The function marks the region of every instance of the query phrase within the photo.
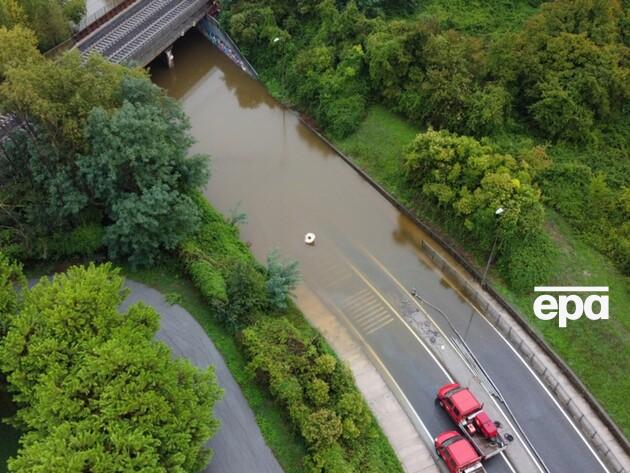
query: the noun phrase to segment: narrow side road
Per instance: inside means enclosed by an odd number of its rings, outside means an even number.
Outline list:
[[[175,357],[185,357],[202,369],[214,364],[218,383],[224,390],[224,397],[216,404],[215,413],[222,423],[219,430],[208,446],[214,450],[214,455],[204,473],[282,473],[282,469],[263,438],[252,411],[218,351],[203,329],[193,317],[180,306],[167,303],[162,294],[148,286],[127,279],[126,286],[132,291],[121,307],[125,310],[129,305],[140,301],[154,308],[161,315],[161,325],[157,338],[169,345]]]

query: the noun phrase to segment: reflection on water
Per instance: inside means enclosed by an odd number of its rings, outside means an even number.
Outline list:
[[[159,60],[152,65],[152,75],[155,82],[167,89],[170,95],[181,100],[191,119],[194,135],[197,140],[194,151],[207,153],[212,156],[213,176],[205,192],[212,202],[225,213],[240,201],[251,222],[242,229],[243,238],[252,243],[254,252],[261,259],[272,246],[279,246],[284,253],[300,259],[305,278],[316,277],[310,267],[312,256],[329,245],[337,249],[358,244],[372,252],[384,251],[408,261],[410,255],[408,246],[417,246],[426,236],[412,222],[397,211],[311,131],[300,122],[297,116],[280,105],[269,95],[261,84],[244,74],[194,30],[175,45],[175,67],[170,70]],[[316,248],[306,247],[302,242],[304,234],[310,230],[319,235]],[[427,274],[432,273],[426,261],[420,260]]]
[[[443,374],[417,346],[417,342],[384,307],[379,296],[400,310],[409,300],[404,289],[416,288],[425,299],[438,305],[461,333],[468,332],[467,343],[498,381],[500,388],[527,412],[538,412],[540,406],[549,402],[544,393],[534,392],[526,399],[522,399],[520,386],[513,383],[514,372],[526,377],[525,368],[513,359],[510,350],[497,343],[497,336],[479,317],[471,318],[471,308],[439,274],[419,245],[424,240],[431,241],[421,230],[399,212],[292,114],[276,103],[260,84],[236,67],[201,35],[194,31],[175,44],[175,67],[171,71],[158,61],[153,66],[153,79],[174,97],[180,99],[191,120],[193,134],[197,141],[192,151],[212,155],[213,174],[204,192],[213,205],[226,214],[241,201],[241,209],[247,213],[249,223],[243,226],[241,233],[259,259],[263,260],[270,249],[277,246],[283,254],[298,259],[305,283],[339,314],[343,314],[368,341],[434,435],[450,426],[441,412],[436,414],[433,398],[438,385],[444,382]],[[560,467],[575,454],[574,444],[560,423],[542,426],[539,422],[530,422],[527,427],[533,430],[532,438],[552,438],[571,454],[560,456],[552,471],[587,471],[582,468]],[[317,244],[312,247],[303,244],[306,232],[317,233]],[[505,471],[496,460],[487,471]],[[444,329],[443,317],[435,315]]]

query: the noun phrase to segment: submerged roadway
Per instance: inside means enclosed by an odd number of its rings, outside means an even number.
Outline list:
[[[555,473],[596,473],[608,471],[545,387],[516,352],[482,315],[436,270],[417,245],[421,239],[430,240],[297,119],[270,97],[262,86],[241,71],[196,32],[191,32],[175,45],[175,68],[170,70],[157,63],[152,68],[154,81],[168,90],[169,94],[181,101],[191,120],[193,134],[198,141],[193,150],[211,155],[213,175],[205,192],[210,201],[226,214],[237,208],[247,214],[249,222],[242,227],[242,236],[261,260],[275,245],[286,255],[299,260],[304,282],[341,318],[354,327],[377,355],[385,369],[391,374],[424,425],[427,438],[454,427],[434,401],[437,389],[448,380],[448,371],[404,321],[405,314],[418,310],[408,292],[411,288],[446,313],[498,387],[549,470]],[[486,466],[489,473],[523,471],[501,455],[490,460]],[[428,310],[438,329],[451,336],[448,324],[434,311]],[[304,246],[304,234],[311,231],[317,234],[316,246]]]

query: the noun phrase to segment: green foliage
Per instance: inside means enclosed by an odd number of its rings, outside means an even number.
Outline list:
[[[11,260],[0,251],[0,339],[5,335],[11,318],[17,314],[21,303],[21,296],[20,292],[27,288],[27,282],[22,271],[22,266],[18,263]]]
[[[24,64],[41,61],[42,57],[37,48],[37,40],[34,34],[29,30],[18,25],[8,29],[4,26],[0,26],[0,81],[4,80],[6,71],[13,67],[17,67]]]
[[[80,225],[68,232],[55,233],[49,237],[42,238],[37,240],[31,253],[24,255],[27,258],[43,260],[56,259],[65,259],[77,256],[83,256],[87,257],[92,256],[98,252],[104,245],[105,230],[101,225],[94,223],[79,224]]]
[[[282,262],[278,249],[274,249],[267,255],[267,291],[271,307],[275,310],[283,311],[287,309],[291,294],[301,279],[299,273],[297,260],[293,260]]]
[[[110,217],[115,223],[106,228],[105,241],[107,245],[110,257],[115,259],[126,257],[132,265],[152,265],[162,250],[172,251],[176,249],[178,245],[198,224],[199,218],[190,198],[185,194],[174,192],[166,186],[158,183],[141,194],[130,193],[122,196],[111,204]]]
[[[263,311],[268,305],[268,300],[265,276],[261,272],[258,267],[249,262],[238,259],[232,259],[225,262],[222,271],[226,289],[227,303],[219,308],[217,315],[222,322],[233,331],[239,330],[249,325],[259,318]]]
[[[374,428],[373,421],[363,399],[354,387],[348,370],[329,354],[325,352],[319,338],[308,339],[286,318],[263,318],[242,332],[242,343],[250,360],[248,368],[259,380],[267,385],[270,391],[286,408],[292,422],[300,432],[309,447],[310,456],[306,463],[309,472],[343,472],[348,473],[359,471],[354,455],[362,455],[361,449],[347,448],[355,442],[366,442]]]
[[[9,28],[19,25],[28,28],[37,34],[40,49],[44,51],[69,38],[72,32],[70,22],[78,22],[85,12],[85,0],[38,0],[34,1],[16,0],[1,0],[0,5],[0,25]]]
[[[189,133],[189,121],[179,105],[146,79],[144,73],[109,64],[102,58],[93,55],[83,64],[78,54],[66,54],[57,62],[43,61],[8,69],[6,81],[0,85],[0,92],[10,110],[27,121],[25,128],[14,132],[4,145],[0,159],[5,166],[0,172],[0,182],[7,182],[6,193],[0,192],[0,199],[5,201],[7,227],[13,230],[12,238],[36,258],[82,254],[99,246],[96,239],[105,243],[112,258],[130,258],[131,263],[140,265],[153,264],[158,253],[164,250],[174,250],[182,240],[197,228],[200,216],[187,193],[206,182],[208,177],[207,157],[187,155],[193,141]],[[92,235],[91,242],[81,241],[87,234],[66,242],[38,245],[52,234],[66,233],[77,226],[85,223],[84,214],[92,215],[89,223],[105,226],[105,237]],[[87,244],[90,248],[70,248],[72,243]]]
[[[512,245],[504,251],[504,256],[498,262],[503,276],[509,281],[512,288],[518,293],[530,293],[535,286],[546,285],[551,285],[558,273],[558,251],[546,234],[542,233],[537,233],[530,236],[524,241]]]
[[[194,207],[199,211],[202,223],[196,233],[181,244],[179,248],[179,253],[189,274],[207,301],[214,308],[217,319],[232,331],[240,330],[257,319],[269,306],[268,282],[263,270],[255,261],[247,248],[238,238],[238,228],[224,219],[216,210],[212,208],[203,195],[193,194]]]
[[[127,76],[146,77],[146,73],[138,69],[131,69],[111,63],[101,56],[94,54],[84,61],[78,51],[69,51],[54,61],[49,60],[29,62],[9,69],[5,72],[5,80],[0,86],[0,101],[5,109],[44,128],[55,145],[63,149],[83,149],[85,144],[84,127],[91,110],[96,107],[112,110],[122,105],[122,79]],[[70,154],[67,159],[74,158]]]
[[[628,47],[621,43],[621,21],[623,8],[617,0],[606,2],[595,0],[562,0],[543,4],[540,14],[531,19],[508,52],[514,59],[515,74],[513,84],[517,91],[519,101],[540,130],[547,137],[572,141],[586,141],[594,139],[592,129],[596,124],[610,121],[621,113],[622,105],[630,96],[630,69],[627,64]]]
[[[11,319],[7,335],[0,346],[0,363],[19,408],[14,421],[25,430],[18,455],[8,463],[11,472],[22,472],[49,469],[73,472],[92,471],[148,470],[155,471],[200,471],[208,462],[209,452],[205,447],[207,440],[219,428],[211,410],[221,394],[212,370],[200,371],[184,360],[174,360],[165,344],[153,340],[159,326],[158,313],[142,304],[133,305],[124,315],[117,311],[126,294],[119,272],[108,265],[97,267],[74,267],[50,281],[44,278],[27,293],[19,314]]]
[[[498,154],[489,146],[469,137],[457,136],[445,131],[430,131],[419,134],[406,150],[404,166],[410,183],[444,208],[456,215],[467,229],[485,246],[489,247],[496,233],[503,244],[514,244],[540,231],[544,214],[540,199],[540,191],[532,185],[532,176],[526,163],[509,155]],[[494,211],[500,207],[506,210],[497,221]]]

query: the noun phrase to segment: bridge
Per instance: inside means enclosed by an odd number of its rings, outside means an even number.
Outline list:
[[[70,39],[65,48],[71,47],[79,50],[84,57],[93,52],[98,52],[114,63],[131,64],[144,67],[165,51],[170,66],[173,60],[171,47],[173,43],[207,16],[217,12],[216,0],[125,0],[120,2],[112,9],[86,25]],[[19,124],[18,118],[11,115],[0,115],[0,142]]]
[[[96,51],[115,63],[126,63],[145,66],[166,50],[168,59],[173,59],[169,48],[178,38],[194,27],[215,7],[215,2],[208,0],[138,0],[95,30],[78,41],[75,46],[85,56]]]

